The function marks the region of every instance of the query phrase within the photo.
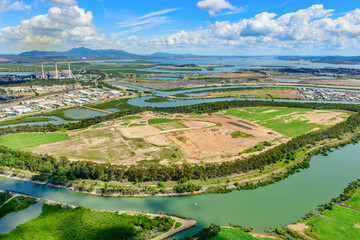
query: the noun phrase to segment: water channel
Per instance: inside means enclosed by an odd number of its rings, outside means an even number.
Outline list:
[[[318,155],[312,158],[310,168],[301,171],[280,182],[253,190],[234,191],[226,194],[207,194],[195,196],[167,197],[129,198],[95,196],[78,193],[72,191],[5,178],[0,178],[0,189],[18,192],[56,201],[98,209],[126,210],[131,211],[147,211],[153,213],[161,211],[172,214],[176,214],[194,219],[198,222],[196,227],[179,234],[176,237],[182,237],[191,234],[212,223],[221,225],[236,224],[254,227],[254,230],[260,232],[269,227],[279,227],[295,222],[311,210],[315,209],[318,204],[327,203],[334,197],[340,194],[349,182],[359,178],[360,161],[357,154],[360,150],[360,143],[353,145],[348,145],[340,149],[336,149],[326,157]],[[0,232],[7,232],[25,220],[21,211],[12,215],[9,224],[0,224]],[[148,103],[157,106],[164,107],[168,104],[187,105],[184,101],[191,101],[189,105],[204,102],[214,102],[215,99],[202,99],[200,100],[180,100],[172,102],[154,103]],[[39,208],[34,208],[25,213],[28,220],[29,212],[34,219],[39,213]],[[142,103],[148,97],[131,99],[128,103],[136,105]],[[173,92],[154,91],[156,95],[167,96],[177,94]],[[176,93],[192,92],[196,90],[181,90]],[[142,90],[151,90],[145,88],[135,87]],[[224,101],[224,98],[215,100]]]
[[[72,191],[5,178],[0,178],[0,189],[15,191],[56,201],[98,209],[104,209],[138,211],[147,211],[153,213],[161,211],[180,215],[194,219],[198,222],[196,227],[179,234],[178,237],[191,234],[212,223],[221,225],[236,224],[254,227],[255,231],[262,231],[266,228],[283,226],[295,222],[311,210],[315,209],[318,204],[327,203],[334,197],[340,194],[349,182],[359,178],[360,161],[357,154],[360,150],[360,143],[353,145],[348,145],[340,149],[336,149],[326,157],[319,155],[312,157],[310,168],[301,171],[280,182],[253,190],[234,191],[226,194],[205,194],[196,196],[166,197],[130,198],[94,196],[78,193]],[[17,221],[23,221],[20,213]],[[39,214],[34,211],[34,218]],[[13,220],[13,228],[17,222]],[[0,232],[3,227],[0,223]]]

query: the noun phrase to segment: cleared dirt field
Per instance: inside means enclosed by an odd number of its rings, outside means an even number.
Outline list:
[[[66,133],[70,139],[61,141],[43,144],[29,149],[37,153],[50,154],[57,156],[65,156],[74,161],[85,160],[127,165],[142,164],[153,164],[196,163],[217,162],[228,161],[258,153],[266,150],[290,139],[290,137],[330,126],[344,120],[350,114],[340,111],[259,107],[257,108],[238,108],[212,114],[180,114],[166,115],[149,112],[142,113],[136,116],[128,116],[123,119],[79,131],[70,131]]]
[[[271,129],[243,121],[236,117],[228,116],[211,116],[204,118],[196,118],[200,121],[205,119],[211,122],[216,122],[217,126],[192,130],[190,131],[176,132],[168,134],[169,138],[175,142],[175,144],[181,148],[189,161],[195,163],[206,162],[229,161],[239,157],[239,153],[258,144],[260,142],[267,141],[271,142],[274,140],[282,137],[282,135],[271,130]],[[240,131],[251,136],[252,137],[232,137],[231,134]]]

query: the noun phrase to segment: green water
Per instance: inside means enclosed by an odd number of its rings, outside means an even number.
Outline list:
[[[360,160],[357,154],[360,150],[360,143],[353,145],[348,145],[340,149],[336,149],[326,157],[318,155],[312,158],[310,168],[301,171],[280,182],[253,190],[234,191],[226,194],[206,194],[197,196],[175,197],[120,198],[95,196],[73,192],[68,190],[61,189],[3,178],[0,178],[0,189],[16,191],[48,199],[91,208],[104,209],[157,212],[162,211],[169,213],[173,213],[197,220],[197,227],[183,233],[179,236],[184,236],[195,232],[211,223],[222,225],[235,224],[254,227],[256,231],[262,231],[266,228],[283,226],[295,222],[311,210],[315,209],[318,204],[327,203],[334,197],[341,193],[348,183],[360,177]]]

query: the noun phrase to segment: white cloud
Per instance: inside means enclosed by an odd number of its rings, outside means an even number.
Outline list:
[[[16,11],[20,11],[31,10],[31,6],[26,4],[21,0],[22,1],[20,1],[2,0],[0,0],[0,13],[7,11],[12,11],[12,10]]]
[[[360,9],[355,9],[341,16],[333,15],[334,9],[324,9],[323,5],[314,5],[308,8],[280,15],[275,13],[263,12],[246,19],[241,19],[235,22],[225,21],[217,21],[205,27],[190,31],[179,31],[172,34],[142,38],[134,36],[133,32],[154,27],[165,22],[170,21],[168,17],[163,15],[170,11],[165,9],[160,11],[149,13],[118,25],[121,31],[108,36],[99,32],[93,23],[93,17],[92,13],[76,5],[66,5],[59,7],[51,7],[46,14],[36,16],[27,20],[21,21],[20,25],[0,28],[0,42],[2,46],[16,44],[29,50],[34,48],[53,49],[53,45],[62,48],[80,46],[85,46],[99,48],[116,48],[139,53],[160,51],[183,52],[202,52],[206,54],[226,54],[247,53],[260,54],[264,52],[279,53],[286,51],[311,54],[315,51],[326,51],[332,53],[336,51],[350,50],[360,50]]]
[[[132,32],[142,31],[143,30],[152,28],[171,21],[170,20],[167,16],[160,16],[177,10],[179,10],[179,8],[166,8],[168,9],[164,9],[157,11],[148,13],[142,16],[130,19],[126,21],[117,23],[117,27],[120,28],[131,28],[126,31],[127,33]],[[124,34],[125,31],[120,32]]]
[[[137,19],[142,19],[151,17],[165,14],[171,12],[178,10],[180,9],[178,8],[168,8],[166,9],[160,10],[155,12],[151,12],[140,17]]]
[[[50,0],[50,5],[53,6],[59,6],[57,7],[62,6],[73,5],[77,5],[77,1],[75,0]]]
[[[220,12],[225,9],[228,9],[232,11],[230,11],[224,14],[229,14],[236,13],[241,11],[241,8],[238,8],[234,6],[229,2],[225,0],[202,0],[198,2],[197,5],[200,9],[208,11],[211,16],[216,16],[214,15],[218,12]]]
[[[1,28],[0,31],[0,42],[12,44],[17,43],[21,44],[23,46],[34,47],[32,46],[45,48],[49,45],[84,44],[82,43],[90,44],[94,41],[94,45],[102,41],[107,40],[103,34],[98,34],[97,30],[92,22],[93,18],[92,13],[76,6],[64,6],[62,7],[52,7],[48,10],[47,14],[34,16],[33,18],[21,21],[20,25],[11,27]]]

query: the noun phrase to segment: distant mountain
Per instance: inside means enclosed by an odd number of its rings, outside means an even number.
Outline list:
[[[34,51],[24,52],[18,55],[18,56],[27,58],[47,60],[54,59],[88,59],[101,60],[113,59],[136,58],[140,58],[140,56],[126,52],[127,51],[111,49],[107,50],[93,50],[88,48],[82,47],[74,48],[68,51],[63,52],[53,51]]]

